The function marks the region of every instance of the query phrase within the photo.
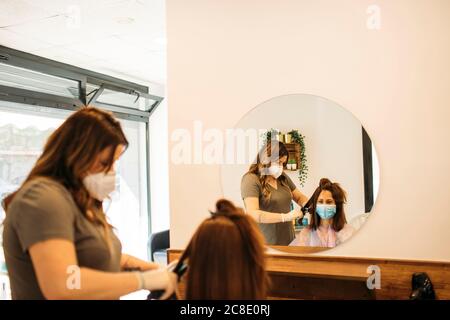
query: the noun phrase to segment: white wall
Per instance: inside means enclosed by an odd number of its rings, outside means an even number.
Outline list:
[[[318,186],[320,179],[325,177],[334,182],[338,182],[347,191],[348,201],[345,207],[347,220],[351,222],[352,218],[365,212],[364,201],[364,185],[361,123],[349,112],[333,102],[322,98],[310,95],[287,95],[276,97],[259,105],[246,114],[240,119],[235,127],[244,130],[253,129],[258,132],[262,129],[269,130],[274,127],[285,133],[297,128],[305,137],[305,141],[308,171],[308,177],[304,187],[300,186],[297,171],[285,171],[302,192],[310,197]],[[257,151],[246,159],[249,160],[248,164],[224,164],[221,168],[221,179],[224,196],[243,207],[240,191],[240,184],[242,176],[248,169],[250,164],[256,157]]]
[[[290,93],[307,93],[325,97],[345,107],[361,121],[377,147],[380,169],[380,192],[371,217],[362,229],[348,242],[324,254],[332,255],[439,260],[450,261],[450,217],[449,210],[450,152],[448,147],[450,110],[450,58],[450,0],[341,0],[288,0],[284,1],[252,0],[245,1],[167,0],[169,122],[169,132],[177,128],[192,129],[192,121],[200,119],[206,127],[230,128],[250,109],[269,98]],[[222,194],[220,184],[220,167],[216,165],[170,165],[171,240],[173,248],[183,248],[198,225],[208,215],[207,211]],[[367,7],[375,3],[381,8],[381,30],[367,29]]]

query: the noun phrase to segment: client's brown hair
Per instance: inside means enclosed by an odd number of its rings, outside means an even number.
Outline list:
[[[320,194],[323,190],[330,191],[334,200],[336,204],[336,213],[333,219],[332,227],[336,232],[341,230],[347,222],[345,215],[344,206],[347,200],[346,193],[338,183],[332,183],[328,178],[321,178],[319,185],[314,192],[312,196],[308,202],[305,206],[309,208],[309,212],[311,213],[311,219],[309,227],[315,230],[320,226],[321,217],[316,214],[316,208],[318,199]]]
[[[187,276],[186,299],[204,300],[213,299],[240,299],[265,299],[269,282],[265,267],[264,244],[264,239],[257,226],[250,216],[244,214],[243,210],[234,206],[230,201],[223,199],[216,202],[216,211],[200,225],[191,240],[181,259],[187,258],[189,266]]]

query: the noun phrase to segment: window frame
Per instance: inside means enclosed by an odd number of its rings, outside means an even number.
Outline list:
[[[0,45],[0,63],[22,68],[58,77],[77,81],[79,88],[79,99],[50,94],[31,90],[0,85],[0,101],[12,102],[34,106],[39,106],[67,111],[75,111],[88,105],[98,107],[112,112],[117,118],[132,121],[145,122],[146,159],[145,170],[146,168],[147,206],[148,236],[152,235],[151,215],[150,147],[149,120],[152,114],[165,98],[151,93],[149,87],[143,85],[60,62]],[[156,101],[145,111],[124,106],[96,102],[103,89],[107,89],[128,94],[134,94],[140,97],[146,98]],[[86,89],[88,83],[99,86],[99,91],[89,93]],[[148,252],[149,258],[152,252]]]

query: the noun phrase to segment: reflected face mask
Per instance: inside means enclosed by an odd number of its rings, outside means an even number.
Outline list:
[[[277,179],[282,175],[283,171],[283,166],[279,165],[273,165],[271,166],[270,166],[268,171],[270,175],[271,175],[276,179]]]
[[[333,218],[336,213],[336,205],[332,205],[318,204],[316,207],[316,213],[323,219],[329,219]]]

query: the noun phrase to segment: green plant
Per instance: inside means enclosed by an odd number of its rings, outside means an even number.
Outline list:
[[[272,140],[273,138],[274,140],[276,139],[275,136],[281,133],[281,132],[275,129],[271,128],[271,129],[262,135],[265,136],[264,143],[266,143]]]
[[[304,142],[305,137],[296,130],[292,130],[288,133],[293,137],[291,138],[294,143],[298,143],[300,146],[300,161],[298,170],[299,170],[299,176],[300,185],[303,187],[306,181],[308,175],[308,171],[307,160],[305,149],[305,140]]]

